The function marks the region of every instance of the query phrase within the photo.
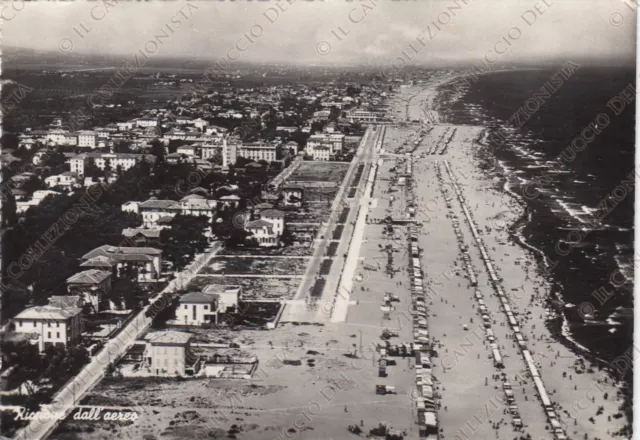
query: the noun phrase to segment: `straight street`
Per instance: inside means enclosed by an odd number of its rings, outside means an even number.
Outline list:
[[[171,293],[187,285],[191,280],[222,248],[221,242],[215,242],[207,252],[196,257],[193,263],[182,272],[162,291],[150,301],[150,305],[142,309],[122,330],[116,337],[108,342],[104,347],[79,374],[62,388],[54,398],[52,404],[42,405],[40,414],[14,436],[16,440],[41,440],[51,434],[59,422],[58,417],[62,414],[68,414],[75,408],[78,401],[104,377],[108,365],[122,357],[138,338],[151,324],[152,318],[145,315],[154,302],[160,298],[166,293]]]
[[[330,315],[330,309],[336,294],[337,283],[344,264],[344,254],[348,247],[356,215],[359,198],[362,194],[371,161],[375,141],[380,132],[369,126],[360,144],[356,155],[350,165],[346,175],[332,204],[330,216],[327,222],[319,232],[313,257],[308,266],[294,300],[306,300],[301,304],[287,304],[280,322],[298,322],[305,323],[328,322]],[[332,233],[343,207],[349,207],[350,210],[336,254],[333,260],[333,264],[322,294],[320,298],[311,296],[311,289],[319,275],[321,265],[332,237]],[[357,186],[356,196],[352,199],[347,198],[345,192],[350,185],[353,174],[360,164],[365,164],[365,169]]]

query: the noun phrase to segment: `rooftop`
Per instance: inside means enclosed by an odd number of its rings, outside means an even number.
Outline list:
[[[48,302],[49,300],[49,306],[60,308],[71,308],[78,307],[81,301],[79,295],[73,295],[55,296],[56,295],[49,297]]]
[[[78,307],[62,308],[49,305],[47,306],[37,306],[28,308],[17,315],[15,319],[45,320],[64,320],[77,315],[83,310]]]
[[[92,258],[101,256],[106,257],[110,257],[118,259],[123,256],[128,255],[159,255],[163,252],[157,248],[143,247],[118,247],[110,245],[103,245],[82,256],[82,260],[87,260]]]
[[[183,345],[187,344],[193,335],[190,333],[175,331],[161,331],[150,333],[147,337],[148,341],[153,345],[163,345],[176,344]]]
[[[142,209],[146,208],[147,209],[179,209],[179,203],[172,200],[158,200],[150,199],[142,203],[138,206]]]
[[[103,271],[95,269],[90,269],[75,274],[67,279],[67,284],[81,284],[100,283],[109,277],[111,273],[107,271]]]
[[[188,303],[207,304],[212,304],[215,300],[219,298],[219,295],[214,293],[196,292],[192,292],[182,296],[180,299],[181,304]]]
[[[241,289],[241,285],[229,285],[213,284],[209,284],[203,289],[203,293],[213,294],[232,293],[236,292],[239,293]]]
[[[254,229],[267,228],[270,233],[272,232],[272,224],[264,220],[260,219],[258,220],[251,221],[245,223],[245,229]]]
[[[275,209],[266,209],[260,213],[261,217],[276,218],[284,218],[285,216],[283,212],[279,210]]]

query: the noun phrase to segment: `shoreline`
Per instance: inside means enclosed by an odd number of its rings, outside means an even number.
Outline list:
[[[609,398],[607,414],[619,413],[625,423],[621,424],[619,419],[603,424],[599,428],[591,427],[589,422],[581,420],[585,414],[581,414],[577,421],[582,421],[582,431],[590,435],[603,436],[609,427],[615,432],[630,423],[622,401],[626,394],[620,390],[626,382],[617,380],[613,384],[609,379],[612,374],[610,364],[594,355],[589,351],[583,351],[563,333],[566,318],[558,313],[549,314],[550,305],[555,298],[550,295],[550,285],[554,282],[553,278],[543,276],[546,257],[543,251],[528,243],[523,234],[519,234],[526,224],[528,217],[524,202],[511,193],[507,176],[499,172],[499,182],[491,181],[495,174],[475,163],[472,172],[481,175],[481,180],[489,182],[483,190],[495,193],[491,197],[497,197],[506,208],[509,214],[502,219],[507,224],[501,234],[507,237],[506,243],[517,246],[520,253],[524,253],[524,261],[530,262],[531,266],[526,279],[531,278],[526,284],[541,289],[536,295],[536,304],[525,308],[528,310],[534,308],[540,312],[541,326],[531,333],[537,334],[531,341],[543,341],[547,352],[553,345],[557,355],[562,352],[569,356],[571,361],[551,359],[551,365],[563,363],[565,369],[558,365],[545,372],[545,383],[549,382],[548,389],[553,390],[555,385],[563,395],[562,387],[566,385],[566,379],[557,377],[561,371],[576,369],[579,363],[580,376],[603,376],[597,372],[604,366],[607,378],[602,377],[585,383],[581,378],[580,383],[590,386],[588,382],[596,382],[608,390],[608,394],[622,394],[623,398],[614,403]],[[415,94],[415,98],[423,101],[413,105],[420,110],[426,102],[431,112],[436,113],[440,110],[428,104],[438,101],[438,95],[442,86],[458,80],[460,75],[439,83],[413,86],[424,90],[431,89],[430,95],[421,99],[422,92]],[[477,141],[470,146],[467,156],[481,154],[482,145],[478,142],[484,133],[480,132],[473,138]],[[487,131],[486,125],[459,124],[447,121],[447,125],[474,130]],[[577,400],[570,397],[573,393],[567,390],[565,398],[556,399],[561,405],[571,407]],[[568,435],[572,437],[573,426],[566,426]],[[453,164],[465,162],[460,157],[460,161],[452,160]],[[417,119],[407,115],[408,120]],[[466,183],[462,189],[467,193]],[[574,373],[574,383],[578,380]],[[612,436],[607,432],[606,438]],[[411,94],[408,89],[405,94]],[[451,156],[451,150],[446,154]],[[544,328],[542,334],[540,327]],[[439,122],[435,122],[436,128]],[[501,261],[499,257],[495,261]]]
[[[511,189],[503,167],[503,172],[496,173],[503,184],[502,190],[505,195],[510,197],[519,205],[523,212],[518,215],[514,215],[513,221],[508,225],[509,235],[526,253],[528,251],[532,260],[536,261],[539,267],[536,268],[538,274],[550,284],[556,282],[551,275],[545,275],[545,271],[539,266],[549,267],[549,258],[543,250],[528,242],[523,230],[528,226],[529,217],[526,212],[526,203],[521,196]],[[550,332],[558,342],[563,344],[577,356],[588,357],[591,362],[600,364],[607,369],[612,380],[624,382],[615,376],[615,368],[611,363],[593,353],[591,349],[581,344],[571,335],[570,322],[562,312],[556,311],[556,316],[550,317],[545,320]],[[549,292],[547,302],[557,301],[564,305],[566,301],[556,293]],[[491,175],[489,171],[485,173]]]
[[[499,190],[510,196],[524,211],[522,215],[514,217],[512,225],[518,225],[522,221],[520,229],[512,232],[515,241],[524,249],[528,249],[534,256],[540,266],[538,270],[550,284],[556,287],[549,297],[550,304],[555,300],[563,306],[567,304],[577,305],[585,301],[589,302],[591,297],[566,299],[561,293],[561,289],[566,288],[566,283],[554,276],[548,269],[552,267],[553,259],[545,249],[544,242],[537,246],[532,243],[531,231],[526,235],[526,230],[530,225],[533,217],[522,219],[530,207],[535,211],[534,206],[527,203],[524,199],[513,187],[519,184],[510,182],[510,172],[505,167],[506,158],[500,158],[488,147],[487,142],[491,127],[481,123],[483,130],[474,142],[477,148],[476,154],[487,164],[488,168],[481,167],[484,174],[489,178],[498,177],[502,186]],[[558,337],[567,344],[584,353],[594,360],[611,370],[611,375],[614,380],[625,382],[629,379],[615,377],[616,369],[612,363],[623,354],[607,356],[607,353],[601,353],[597,345],[591,346],[579,337],[575,330],[580,331],[579,326],[574,326],[572,321],[566,315],[563,310],[558,310],[562,322]],[[617,258],[620,254],[605,257],[612,261],[621,274],[625,274],[619,258]],[[437,94],[441,93],[443,87],[450,86],[457,79],[453,79],[437,86]],[[453,118],[451,125],[467,125]],[[624,328],[624,324],[610,328]],[[599,318],[599,322],[604,322],[605,317]],[[493,159],[497,166],[490,164]],[[436,111],[440,111],[439,107]]]

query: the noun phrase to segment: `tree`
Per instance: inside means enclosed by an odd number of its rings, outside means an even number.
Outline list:
[[[50,379],[55,389],[65,384],[68,380],[79,372],[89,361],[90,357],[86,349],[80,346],[72,346],[68,347],[60,346],[47,346],[45,350],[43,363],[45,367],[44,376]]]
[[[285,227],[282,234],[280,238],[280,241],[286,246],[291,246],[294,242],[294,237],[290,230],[285,226]]]
[[[208,223],[209,219],[205,216],[198,217],[185,215],[178,215],[173,218],[171,228],[161,230],[160,237],[162,245],[163,255],[168,261],[172,262],[176,270],[181,270],[189,264],[196,254],[204,252],[208,244],[208,240],[204,235],[204,230]]]
[[[219,239],[225,241],[226,245],[230,247],[234,247],[245,244],[245,241],[249,233],[243,229],[243,225],[238,221],[240,213],[229,210],[220,212],[221,216],[212,225],[212,233]]]
[[[130,142],[122,140],[115,142],[114,148],[114,152],[119,153],[133,153],[133,152],[130,147]]]
[[[116,280],[108,297],[116,304],[121,304],[124,302],[125,309],[130,310],[139,309],[144,301],[147,297],[139,283],[134,280],[135,274],[130,274],[130,276],[123,276]]]
[[[90,160],[85,164],[84,169],[84,176],[92,178],[92,179],[104,176],[104,172],[98,168],[92,160]]]
[[[151,154],[155,156],[156,156],[157,160],[164,160],[165,154],[165,148],[163,144],[160,140],[156,139],[151,142],[150,153]]]

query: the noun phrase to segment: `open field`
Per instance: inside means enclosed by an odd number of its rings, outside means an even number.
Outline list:
[[[270,332],[246,330],[230,332],[243,350],[256,354],[260,360],[259,368],[251,380],[192,379],[188,380],[156,379],[105,380],[84,400],[92,404],[100,403],[116,406],[134,406],[140,413],[140,420],[130,426],[97,426],[89,436],[92,440],[159,439],[174,440],[227,439],[237,426],[237,438],[245,440],[272,440],[280,436],[305,440],[358,438],[347,432],[348,424],[359,424],[365,433],[382,421],[388,421],[396,428],[402,429],[411,425],[411,401],[408,389],[402,388],[394,395],[375,395],[375,385],[378,381],[376,360],[370,356],[355,358],[349,357],[358,341],[359,328],[346,326],[287,325]],[[399,359],[393,370],[413,374],[413,359]],[[63,427],[86,426],[92,422],[66,421]],[[55,439],[70,440],[77,438],[70,434],[62,434]],[[404,438],[415,439],[417,435],[415,428]],[[373,336],[379,335],[380,329],[366,329]]]
[[[312,255],[313,249],[309,246],[286,246],[288,247],[270,248],[262,248],[258,247],[254,248],[226,248],[221,251],[220,257],[229,256],[255,255],[272,256],[303,257]]]
[[[328,216],[329,216],[328,211],[329,209],[326,205],[322,204],[320,205],[309,205],[308,208],[301,212],[297,213],[287,213],[286,219],[287,223],[321,223],[327,220]]]
[[[211,260],[211,264],[201,270],[200,274],[222,274],[226,275],[241,274],[247,274],[282,275],[303,275],[308,259],[302,258],[297,259],[293,258],[238,258],[215,257]]]
[[[207,284],[234,285],[239,285],[243,287],[243,299],[247,300],[258,299],[264,299],[285,300],[292,299],[300,282],[300,278],[239,278],[231,276],[219,277],[196,276],[187,287],[187,290],[195,291],[202,290]]]
[[[290,177],[289,180],[301,182],[308,181],[319,181],[334,182],[338,183],[342,181],[347,172],[350,163],[327,161],[329,162],[305,161],[299,167]]]
[[[316,204],[316,202],[328,202],[328,207],[333,200],[338,190],[338,184],[334,187],[304,187],[304,200],[312,204]]]

